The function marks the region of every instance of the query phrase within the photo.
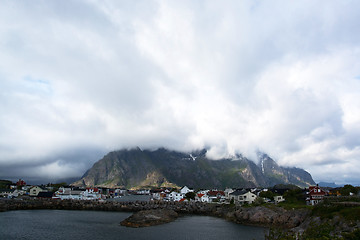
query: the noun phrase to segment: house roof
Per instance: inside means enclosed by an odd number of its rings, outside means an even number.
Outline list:
[[[44,191],[45,191],[45,189],[39,186],[32,186],[30,189],[30,190],[35,189],[36,189],[36,188],[41,190]]]
[[[230,195],[237,196],[242,195],[248,192],[247,190],[243,189],[237,189],[237,190],[231,193],[230,194]]]
[[[224,191],[209,191],[207,194],[210,196],[215,196],[220,195],[225,196],[225,195]]]
[[[37,196],[37,197],[46,198],[52,198],[53,194],[52,192],[39,192]]]
[[[309,189],[309,195],[325,195],[326,193],[324,190],[317,186],[310,186]]]

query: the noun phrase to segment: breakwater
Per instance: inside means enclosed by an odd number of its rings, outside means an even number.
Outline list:
[[[243,224],[263,226],[279,226],[289,228],[293,228],[301,224],[309,216],[309,211],[305,209],[295,210],[288,210],[278,207],[267,208],[263,206],[253,207],[242,207],[226,204],[215,204],[195,202],[180,202],[148,201],[126,202],[104,201],[105,202],[95,201],[61,200],[45,199],[29,199],[23,200],[13,199],[11,200],[0,200],[0,211],[43,209],[74,210],[85,210],[108,211],[137,212],[142,210],[161,209],[165,209],[172,210],[180,214],[208,215],[223,218],[227,220]]]

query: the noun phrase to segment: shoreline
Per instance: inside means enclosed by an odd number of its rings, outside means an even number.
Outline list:
[[[125,202],[108,201],[100,202],[96,201],[72,200],[38,199],[16,199],[6,200],[0,199],[0,212],[18,210],[39,210],[43,209],[66,210],[82,210],[101,211],[124,212],[137,212],[145,210],[152,210],[161,209],[172,210],[180,215],[203,215],[216,217],[240,224],[263,227],[279,227],[289,229],[300,226],[308,217],[309,211],[305,209],[287,210],[280,207],[276,207],[268,208],[263,206],[253,207],[242,207],[225,204],[217,204],[194,202],[181,202],[147,201]]]

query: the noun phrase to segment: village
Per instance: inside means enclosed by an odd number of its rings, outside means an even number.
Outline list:
[[[96,201],[117,200],[129,196],[136,196],[143,195],[148,196],[148,200],[158,201],[179,202],[185,202],[187,201],[194,202],[245,205],[269,203],[277,204],[285,201],[286,199],[299,202],[303,202],[307,205],[315,205],[321,202],[325,197],[344,196],[358,196],[358,189],[350,185],[346,185],[341,188],[323,188],[318,185],[303,189],[297,188],[292,185],[277,185],[271,188],[226,188],[225,190],[211,189],[201,189],[197,190],[184,186],[180,189],[172,188],[162,188],[148,189],[132,190],[120,188],[110,188],[92,187],[82,188],[71,186],[53,184],[43,185],[27,185],[24,180],[20,179],[14,184],[9,184],[6,188],[0,189],[0,197],[9,199],[18,198],[43,198],[65,200],[98,200]]]

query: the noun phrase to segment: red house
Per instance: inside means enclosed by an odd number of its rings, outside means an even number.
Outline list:
[[[19,179],[16,184],[18,186],[22,186],[20,187],[25,186],[26,186],[26,182],[24,180],[20,179]]]
[[[307,197],[306,199],[307,205],[315,205],[319,203],[319,202],[323,200],[324,196],[327,195],[327,192],[326,192],[317,185],[318,186],[311,186],[309,187],[309,191],[307,193]]]

